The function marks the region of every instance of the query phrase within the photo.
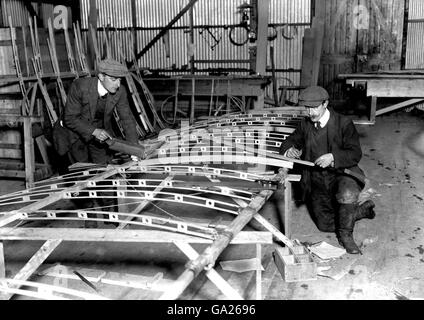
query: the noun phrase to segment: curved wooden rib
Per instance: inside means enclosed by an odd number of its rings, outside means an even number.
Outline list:
[[[139,166],[148,166],[160,164],[177,164],[200,163],[207,163],[216,164],[217,162],[221,164],[239,164],[243,163],[256,164],[268,165],[277,167],[282,168],[287,168],[291,169],[293,167],[293,163],[288,161],[259,156],[249,156],[227,155],[219,155],[217,156],[214,155],[210,156],[197,156],[193,157],[189,156],[177,157],[164,157],[155,159],[143,160],[139,162]]]

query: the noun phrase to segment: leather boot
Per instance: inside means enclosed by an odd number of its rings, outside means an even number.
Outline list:
[[[357,211],[356,209],[355,220],[357,221],[364,218],[372,219],[375,217],[375,213],[373,209],[375,206],[374,202],[372,200],[368,200],[358,206]]]
[[[353,238],[353,231],[355,222],[355,218],[356,204],[340,204],[339,212],[338,217],[338,228],[337,235],[339,242],[346,250],[350,254],[357,254],[361,253],[360,249],[356,244]]]

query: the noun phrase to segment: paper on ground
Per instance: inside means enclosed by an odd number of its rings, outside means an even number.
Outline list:
[[[253,271],[257,270],[259,266],[261,271],[264,271],[264,269],[257,258],[252,258],[250,259],[234,260],[222,261],[220,262],[220,266],[221,266],[223,270],[236,272],[243,273],[241,272]]]
[[[331,259],[338,258],[346,253],[346,250],[344,249],[333,246],[324,241],[319,244],[308,247],[310,251],[321,259],[326,260]]]

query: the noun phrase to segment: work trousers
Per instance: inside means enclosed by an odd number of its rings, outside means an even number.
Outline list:
[[[71,163],[81,162],[88,163],[93,163],[102,165],[107,164],[112,160],[112,154],[109,149],[107,143],[102,143],[93,139],[85,144],[82,140],[77,140],[71,147],[69,152],[69,156]]]
[[[78,139],[71,147],[69,154],[70,162],[74,163],[78,162],[93,163],[101,165],[107,165],[112,159],[112,154],[108,148],[107,144],[98,142],[97,140],[92,139],[90,142],[86,143]],[[116,211],[116,199],[107,198],[108,193],[102,192],[98,192],[99,198],[95,201],[89,198],[81,199],[76,199],[75,204],[81,209],[93,207],[103,207],[103,211]],[[88,196],[88,192],[83,191],[80,196]],[[102,182],[98,182],[97,184],[101,189]],[[110,182],[103,182],[107,185]]]
[[[309,211],[315,223],[320,231],[327,232],[334,232],[339,228],[337,216],[341,204],[353,204],[357,203],[359,195],[361,191],[361,187],[356,180],[349,176],[332,172],[325,170],[320,171],[311,171],[311,191],[307,203]]]

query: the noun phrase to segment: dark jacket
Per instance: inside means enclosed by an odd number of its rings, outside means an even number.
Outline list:
[[[353,123],[350,119],[329,109],[330,113],[330,118],[327,124],[327,131],[328,151],[334,155],[334,169],[340,169],[349,168],[350,170],[363,175],[363,171],[357,166],[362,156],[361,146],[360,145],[359,136]],[[302,159],[313,162],[317,159],[311,159],[311,136],[314,125],[309,118],[305,118],[300,123],[296,129],[282,144],[280,148],[280,154],[284,154],[286,150],[293,146],[297,149],[302,150]],[[302,176],[302,186],[307,194],[310,189],[310,173],[308,168],[304,168]]]
[[[71,141],[75,141],[76,139],[80,138],[87,142],[93,138],[92,133],[96,128],[94,125],[98,94],[98,77],[90,77],[88,78],[81,78],[74,80],[69,91],[63,117],[64,125],[77,135],[72,135]],[[104,122],[105,130],[113,135],[112,123],[113,111],[116,107],[122,126],[125,131],[126,140],[130,142],[136,143],[138,139],[136,128],[136,123],[129,106],[126,89],[121,85],[116,93],[108,95],[104,115]]]

